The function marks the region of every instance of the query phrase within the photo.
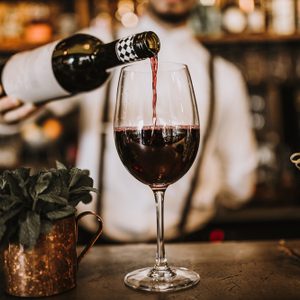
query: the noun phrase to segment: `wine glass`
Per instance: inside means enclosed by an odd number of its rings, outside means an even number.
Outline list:
[[[156,261],[154,266],[136,270],[126,275],[124,281],[126,285],[134,289],[163,292],[184,289],[199,283],[200,277],[196,272],[180,267],[169,267],[165,253],[164,242],[164,217],[163,213],[164,195],[168,186],[182,177],[190,168],[196,156],[200,139],[199,118],[192,84],[188,69],[186,65],[174,63],[159,63],[157,75],[151,71],[150,63],[147,61],[122,68],[118,85],[117,100],[114,117],[114,135],[116,147],[122,163],[134,177],[151,188],[154,194],[156,205],[157,235],[157,244]]]

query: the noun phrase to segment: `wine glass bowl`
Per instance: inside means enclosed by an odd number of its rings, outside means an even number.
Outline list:
[[[152,72],[149,62],[143,62],[122,68],[119,80],[114,119],[114,133],[116,148],[122,162],[129,172],[137,179],[150,187],[153,191],[156,204],[157,228],[157,244],[156,263],[153,267],[137,270],[127,274],[124,281],[126,285],[135,289],[150,291],[172,291],[186,288],[197,284],[200,278],[198,274],[184,268],[169,267],[165,256],[163,232],[163,210],[164,194],[167,187],[177,181],[189,170],[195,159],[198,149],[200,137],[199,118],[191,79],[186,65],[174,63],[159,63],[157,75],[155,71],[155,61],[151,60],[152,64]]]
[[[119,127],[115,129],[115,138],[118,152],[121,160],[131,174],[140,181],[148,185],[153,188],[163,188],[175,182],[187,172],[192,164],[196,156],[199,142],[199,129],[188,125],[170,126],[163,126],[157,125],[153,128],[152,126],[134,127]]]

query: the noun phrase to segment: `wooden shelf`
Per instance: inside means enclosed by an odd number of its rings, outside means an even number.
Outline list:
[[[7,53],[9,54],[32,49],[42,45],[43,44],[35,44],[29,43],[20,38],[20,40],[1,40],[0,38],[0,54]],[[72,0],[72,2],[74,5],[74,12],[77,16],[79,28],[84,28],[88,26],[90,21],[91,16],[90,13],[91,9],[90,5],[91,5],[89,0]],[[57,40],[59,38],[54,37],[54,40]],[[63,0],[66,2],[71,1],[69,0]],[[56,0],[57,2],[61,2],[61,0]],[[0,4],[2,2],[4,2],[0,0]]]
[[[250,43],[275,43],[296,42],[300,42],[300,34],[287,35],[279,36],[280,35],[263,34],[255,35],[246,34],[242,35],[233,35],[211,36],[197,36],[198,40],[205,44],[210,45],[227,44]],[[15,53],[20,51],[29,50],[42,45],[40,44],[35,44],[27,43],[22,40],[4,41],[0,40],[0,52],[5,53]]]
[[[210,36],[198,36],[199,41],[200,41],[205,44],[210,45],[224,44],[245,43],[276,43],[295,42],[299,42],[300,44],[300,34],[296,33],[298,34],[288,35],[263,34],[244,34],[232,35]]]

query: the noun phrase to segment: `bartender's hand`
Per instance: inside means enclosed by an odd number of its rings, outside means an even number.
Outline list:
[[[2,91],[1,84],[0,87],[0,115],[1,115],[0,119],[0,123],[15,123],[23,120],[32,115],[37,109],[37,108],[34,104],[30,103],[23,103],[19,100],[8,96],[2,96],[1,98]]]

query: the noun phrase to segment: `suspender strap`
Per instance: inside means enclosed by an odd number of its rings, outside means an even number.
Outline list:
[[[185,229],[188,217],[191,207],[192,203],[193,195],[196,189],[197,185],[199,185],[199,179],[201,179],[201,167],[203,163],[203,159],[204,159],[207,147],[209,138],[211,134],[213,125],[213,121],[215,112],[215,85],[214,62],[214,58],[211,54],[209,61],[208,70],[210,82],[210,97],[209,110],[207,128],[203,138],[202,146],[202,150],[198,159],[194,175],[191,182],[190,188],[187,194],[184,205],[180,222],[179,223],[179,232],[184,235]]]
[[[96,212],[101,215],[102,206],[103,192],[104,171],[105,165],[105,161],[106,139],[106,128],[103,129],[105,130],[101,130],[100,141],[100,156],[99,161],[98,188],[99,193],[98,195],[96,208]],[[103,110],[101,118],[101,124],[102,126],[106,126],[109,120],[110,102],[110,89],[111,81],[107,83],[105,96]]]
[[[105,166],[105,162],[106,140],[106,128],[103,129],[105,130],[101,130],[100,141],[100,154],[98,170],[99,171],[98,178],[98,190],[99,192],[97,200],[96,208],[96,212],[101,215],[102,210],[103,194],[104,171]],[[111,78],[106,85],[106,90],[103,109],[101,119],[101,125],[106,127],[109,120],[110,108]],[[117,35],[114,24],[113,23],[111,31],[112,38],[114,41],[117,37]]]

